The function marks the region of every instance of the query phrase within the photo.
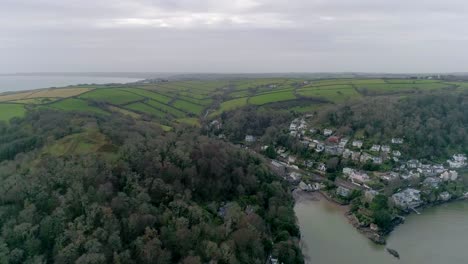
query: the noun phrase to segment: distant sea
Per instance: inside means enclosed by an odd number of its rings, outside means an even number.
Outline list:
[[[10,75],[4,75],[0,77],[0,93],[14,91],[30,90],[34,89],[56,87],[62,87],[70,85],[85,84],[96,84],[119,83],[126,83],[135,82],[143,79],[130,78],[122,77],[109,77],[87,76],[55,76],[57,75],[48,76],[44,75],[40,76],[36,76]]]

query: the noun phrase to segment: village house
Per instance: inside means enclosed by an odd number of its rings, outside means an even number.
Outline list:
[[[340,140],[339,137],[335,136],[330,136],[327,140],[328,143],[334,144],[338,144]]]
[[[384,181],[388,183],[396,180],[400,177],[399,173],[395,172],[390,172],[383,174],[380,178]]]
[[[291,172],[289,175],[289,180],[293,182],[296,182],[300,180],[302,176],[300,173],[295,172]]]
[[[327,169],[325,164],[323,163],[319,163],[317,169],[320,171],[325,172],[326,170]]]
[[[423,184],[423,186],[427,188],[438,189],[440,185],[442,180],[439,178],[433,177],[429,177],[425,179],[422,184]]]
[[[404,140],[401,138],[392,138],[391,140],[392,144],[402,144]]]
[[[351,190],[343,187],[342,186],[338,186],[337,190],[336,188],[336,193],[337,195],[342,197],[345,198],[349,197],[351,193]]]
[[[324,137],[325,136],[329,136],[332,135],[333,131],[330,129],[324,129],[323,132]]]
[[[368,175],[364,172],[354,171],[349,175],[349,178],[353,183],[362,184],[366,183],[371,180],[370,179]]]
[[[345,148],[347,149],[344,149],[342,156],[344,159],[348,159],[352,156],[353,152],[354,151],[350,151],[352,150]]]
[[[318,143],[315,149],[316,152],[320,152],[324,151],[325,147],[326,146],[322,143]]]
[[[284,170],[287,164],[284,163],[280,161],[276,160],[272,160],[271,163],[273,166],[279,169]]]
[[[357,151],[356,152],[352,152],[351,155],[351,159],[354,161],[359,161],[360,159],[361,153]]]
[[[352,142],[352,146],[357,148],[361,148],[363,144],[364,143],[360,140],[355,140]]]
[[[407,171],[407,172],[400,174],[400,176],[403,180],[407,180],[415,178],[419,178],[420,176],[419,172],[411,171]]]
[[[299,135],[298,132],[298,131],[293,130],[295,131],[290,131],[290,136],[295,137],[297,137]]]
[[[315,163],[311,160],[308,160],[304,162],[304,165],[308,168],[312,168],[314,164]]]
[[[421,164],[421,165],[417,170],[419,173],[426,177],[430,177],[435,176],[438,174],[434,172],[432,166],[427,164]]]
[[[389,153],[391,150],[390,146],[386,145],[382,145],[381,147],[381,151],[385,153]]]
[[[401,152],[397,150],[396,150],[392,152],[393,156],[396,157],[400,157],[401,156]]]
[[[329,145],[325,146],[325,153],[331,155],[335,156],[340,155],[342,154],[343,150],[343,149],[336,145]]]
[[[378,157],[372,157],[372,160],[374,164],[382,164],[383,161],[381,157],[377,156]]]
[[[418,160],[412,159],[413,160],[409,160],[406,165],[407,165],[407,167],[411,169],[415,169],[421,166],[421,164]]]
[[[342,138],[339,143],[339,146],[343,148],[346,146],[349,140],[350,139],[344,138]]]
[[[344,175],[348,177],[354,172],[354,169],[347,167],[345,167],[345,169],[344,167],[342,171],[343,175]]]
[[[396,207],[397,207],[401,209],[406,210],[410,208],[415,208],[421,205],[422,205],[423,201],[421,199],[420,191],[416,189],[409,188],[405,190],[398,193],[393,194],[391,198]]]
[[[250,143],[252,143],[256,141],[256,138],[252,135],[246,135],[245,138],[245,142]]]
[[[465,166],[466,164],[467,159],[466,155],[462,154],[454,154],[452,159],[451,160],[447,160],[448,163],[450,168],[461,168]]]
[[[440,174],[446,171],[446,170],[443,165],[439,164],[436,164],[432,166],[433,172],[437,174]]]
[[[296,131],[297,129],[297,124],[295,123],[291,123],[289,129],[291,131]]]
[[[360,162],[363,163],[367,162],[368,160],[372,160],[373,157],[367,153],[362,153],[360,157]]]
[[[364,196],[365,200],[370,203],[375,197],[375,196],[379,194],[377,191],[373,190],[367,190],[366,192],[365,190]]]
[[[309,149],[315,149],[317,145],[317,143],[313,141],[309,143],[308,146]]]
[[[310,192],[314,190],[313,189],[311,185],[309,184],[307,184],[302,181],[299,184],[299,189],[306,192]]]
[[[439,177],[444,181],[454,181],[458,179],[458,173],[456,171],[450,170],[451,171],[446,171],[442,173]]]
[[[296,157],[291,155],[291,156],[288,157],[288,162],[289,164],[297,162],[296,161]]]
[[[325,188],[326,186],[322,183],[317,182],[312,184],[312,189],[317,191]]]
[[[439,200],[440,200],[445,202],[450,200],[452,196],[451,195],[449,192],[445,191],[439,194]]]
[[[310,128],[309,131],[311,134],[314,134],[318,131],[314,128]]]
[[[370,149],[370,151],[379,152],[381,147],[380,145],[374,144]]]
[[[222,128],[222,123],[218,120],[214,120],[210,123],[210,127],[211,127],[218,130]]]

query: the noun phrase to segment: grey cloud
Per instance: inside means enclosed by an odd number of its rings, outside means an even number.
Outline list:
[[[179,71],[234,72],[335,71],[421,72],[462,71],[468,68],[468,54],[465,50],[468,43],[468,2],[459,0],[440,1],[366,0],[297,0],[291,1],[277,0],[94,0],[1,0],[0,8],[0,72],[43,71]]]

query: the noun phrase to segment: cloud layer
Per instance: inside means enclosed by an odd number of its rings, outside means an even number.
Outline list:
[[[435,72],[466,71],[468,67],[468,33],[468,2],[460,0],[439,1],[433,0],[418,1],[386,0],[142,0],[1,0],[0,10],[0,72],[49,71],[167,71],[208,72],[288,72],[292,71],[311,72],[340,71],[395,72]]]

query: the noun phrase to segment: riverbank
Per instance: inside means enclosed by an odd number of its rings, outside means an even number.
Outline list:
[[[329,201],[331,206],[340,211],[350,224],[357,230],[366,237],[375,243],[381,245],[385,245],[385,234],[382,234],[377,231],[365,226],[361,225],[358,220],[350,211],[350,206],[343,204],[329,196],[325,192],[319,191],[311,192],[307,192],[297,189],[293,190],[293,197],[297,203],[307,200],[312,201],[319,201],[322,199]]]
[[[379,230],[376,226],[370,225],[362,225],[360,222],[350,210],[350,205],[343,204],[326,194],[326,192],[320,191],[308,192],[297,189],[293,190],[293,196],[297,204],[298,203],[306,200],[313,201],[319,201],[322,199],[326,200],[336,209],[343,213],[343,215],[352,226],[363,235],[377,245],[385,245],[389,236],[394,230],[395,228],[404,223],[407,216],[414,214],[413,212],[407,211],[396,217],[392,222],[392,226],[386,231]],[[466,201],[468,197],[463,196],[456,199],[452,199],[448,201],[439,201],[425,204],[417,208],[422,211],[427,209],[454,202],[461,201]]]

